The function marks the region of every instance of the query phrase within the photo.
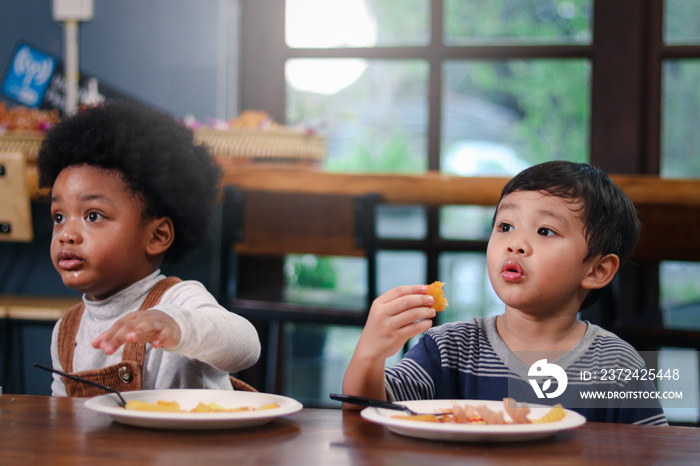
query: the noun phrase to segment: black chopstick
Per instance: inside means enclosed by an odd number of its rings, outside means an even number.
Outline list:
[[[38,363],[34,363],[34,366],[60,375],[80,382],[88,384],[116,394],[121,401],[121,406],[126,406],[126,402],[119,391],[113,388],[90,380],[75,376],[71,374],[48,367]]]

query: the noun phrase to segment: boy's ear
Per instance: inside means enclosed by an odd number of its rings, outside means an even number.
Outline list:
[[[155,256],[165,253],[172,244],[174,240],[174,228],[172,220],[168,217],[162,217],[152,220],[151,227],[151,233],[147,245],[146,251],[148,255]]]
[[[582,288],[587,289],[601,289],[611,282],[619,268],[620,264],[619,257],[615,254],[608,254],[592,261],[590,268],[584,277],[581,284]]]

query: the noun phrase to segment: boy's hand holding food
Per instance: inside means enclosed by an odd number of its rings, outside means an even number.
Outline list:
[[[377,297],[371,306],[367,322],[361,336],[356,350],[370,357],[385,359],[398,352],[409,339],[429,329],[436,314],[435,309],[431,308],[435,301],[433,297],[427,294],[427,285],[412,285],[410,286],[399,286]]]
[[[387,398],[384,386],[384,371],[386,359],[399,351],[409,339],[429,329],[432,325],[432,320],[438,311],[432,307],[436,301],[435,297],[428,293],[429,289],[427,285],[413,285],[409,286],[400,286],[386,292],[375,299],[370,309],[368,319],[347,369],[343,381],[343,393],[384,400]],[[357,409],[356,406],[344,404],[343,409]]]

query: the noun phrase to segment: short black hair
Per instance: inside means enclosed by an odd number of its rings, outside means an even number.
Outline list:
[[[210,232],[213,210],[218,195],[221,171],[205,145],[196,143],[193,132],[164,111],[132,101],[109,101],[92,107],[88,107],[65,119],[49,130],[42,143],[37,160],[40,188],[51,188],[60,172],[67,167],[85,165],[107,170],[117,170],[130,191],[141,199],[144,205],[143,218],[168,217],[173,221],[175,233],[174,241],[163,259],[174,264],[203,244]]]
[[[522,171],[509,181],[502,190],[499,202],[507,195],[516,191],[538,191],[562,198],[573,204],[581,203],[578,208],[584,227],[584,233],[588,246],[588,254],[585,259],[612,254],[618,255],[620,265],[624,264],[632,253],[639,239],[640,225],[635,206],[631,200],[609,177],[603,170],[588,164],[563,161],[551,161],[532,166]],[[597,299],[600,290],[593,290],[584,302],[583,307],[587,307]]]

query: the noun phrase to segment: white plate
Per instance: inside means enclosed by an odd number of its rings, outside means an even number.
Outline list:
[[[495,425],[473,424],[437,423],[397,419],[392,417],[401,413],[394,410],[378,408],[365,408],[360,414],[367,420],[384,425],[390,430],[398,434],[414,437],[434,440],[472,442],[498,442],[532,440],[549,436],[560,431],[577,428],[586,422],[585,418],[578,413],[565,409],[565,417],[557,422],[537,424],[515,424]],[[485,405],[495,411],[503,411],[503,401],[463,400],[421,400],[401,402],[417,412],[425,413],[451,407],[454,403],[467,404],[474,406]],[[549,411],[552,407],[541,405],[529,405],[531,409],[530,419],[539,418]],[[505,414],[505,420],[511,419]]]
[[[182,429],[193,430],[238,428],[259,425],[269,422],[278,417],[290,414],[302,410],[302,404],[293,399],[277,395],[253,392],[205,389],[174,389],[170,390],[148,390],[125,392],[121,393],[126,401],[135,400],[154,403],[160,400],[178,402],[183,410],[190,410],[200,403],[217,403],[226,408],[249,406],[258,407],[275,401],[281,407],[267,410],[240,412],[202,413],[190,413],[154,412],[129,410],[119,407],[116,394],[103,395],[87,400],[84,405],[93,410],[110,415],[114,421],[134,426],[167,429]]]

